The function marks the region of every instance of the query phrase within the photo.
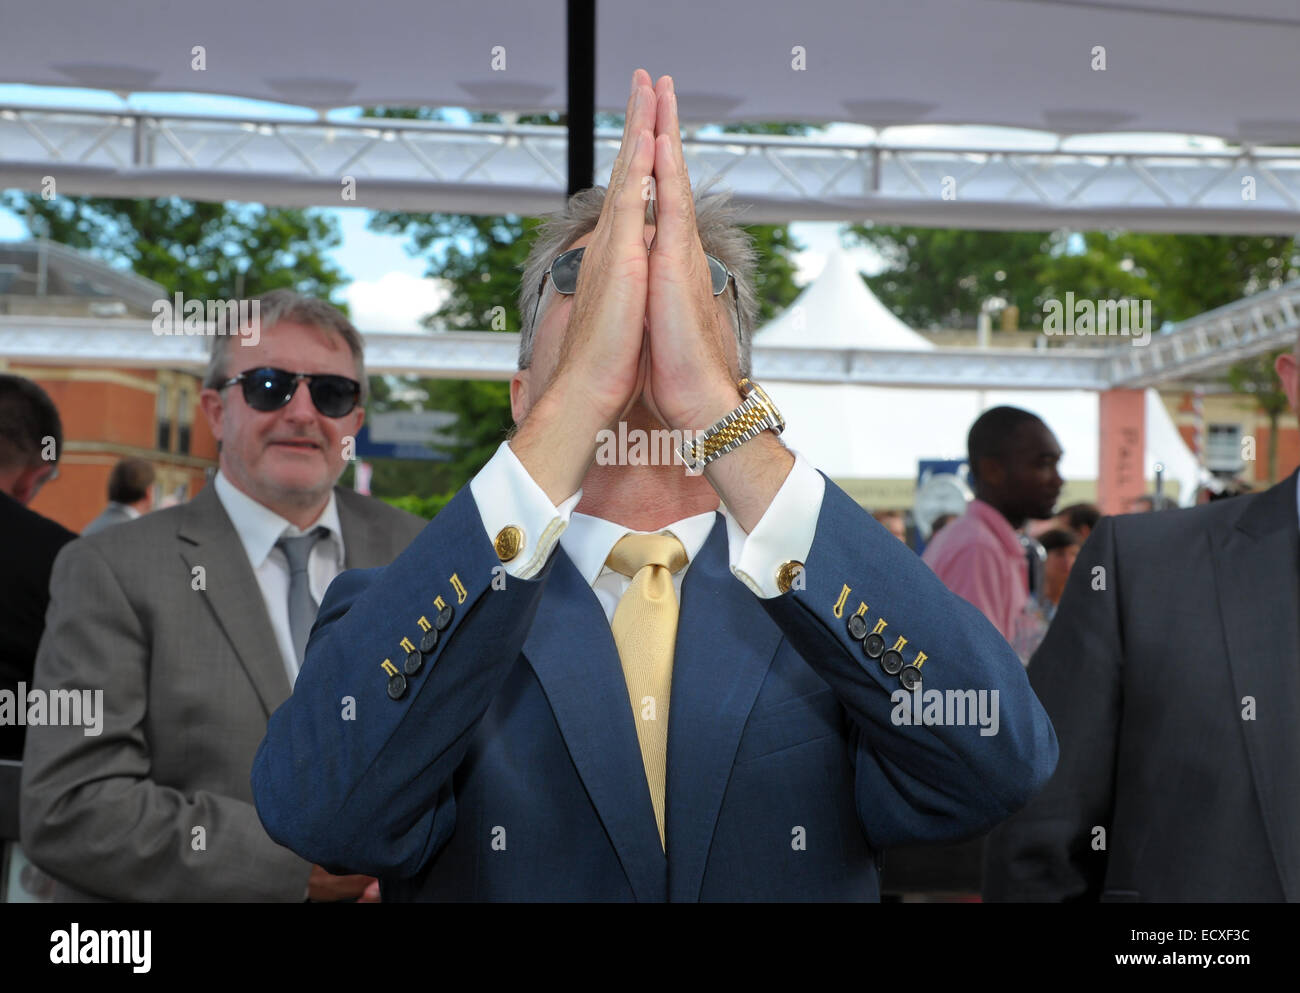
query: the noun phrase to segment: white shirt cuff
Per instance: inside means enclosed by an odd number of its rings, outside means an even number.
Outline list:
[[[787,561],[806,562],[812,546],[825,492],[825,479],[800,453],[793,451],[795,463],[773,500],[751,532],[747,534],[730,514],[726,515],[730,566],[733,574],[761,598],[772,598],[782,595],[777,586],[777,571]]]
[[[469,484],[489,541],[494,542],[502,528],[512,525],[523,531],[522,549],[509,561],[503,564],[507,574],[513,578],[530,579],[542,571],[581,497],[582,489],[556,507],[511,450],[508,442],[502,442],[495,454]]]

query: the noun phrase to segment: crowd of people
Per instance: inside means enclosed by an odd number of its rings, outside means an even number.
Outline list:
[[[1167,513],[1103,517],[1089,504],[1058,510],[1061,448],[1048,426],[1028,411],[997,406],[971,425],[968,458],[975,499],[914,554],[900,514],[872,516],[781,440],[779,401],[749,379],[755,304],[752,251],[725,196],[691,195],[670,79],[636,72],[611,186],[580,193],[537,233],[519,293],[526,322],[510,394],[516,430],[432,523],[337,486],[368,395],[362,336],[336,308],[282,289],[261,298],[257,343],[225,329],[214,336],[200,404],[220,445],[216,478],[187,503],[147,513],[148,472],[131,462],[114,470],[106,512],[79,538],[26,506],[55,475],[63,444],[57,409],[32,381],[0,375],[0,530],[8,555],[0,600],[0,727],[7,757],[21,758],[20,845],[58,900],[218,901],[535,900],[879,900],[882,852],[988,835],[986,899],[1300,899],[1300,766],[1296,475],[1263,493]],[[618,421],[689,435],[682,467],[595,461],[598,430]],[[1276,366],[1293,407],[1300,407],[1299,345]],[[951,717],[954,698],[992,711],[981,725]],[[658,215],[647,212],[640,177],[655,177]]]

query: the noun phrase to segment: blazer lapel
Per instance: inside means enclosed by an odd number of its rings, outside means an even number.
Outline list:
[[[344,569],[371,568],[388,564],[396,554],[391,551],[392,537],[377,527],[365,504],[355,501],[352,494],[336,486],[335,490],[336,502],[344,548]]]
[[[661,902],[667,897],[665,859],[658,834],[625,681],[610,626],[596,596],[567,555],[559,547],[523,651],[541,683],[570,754],[597,811],[638,901]]]
[[[682,602],[674,660],[667,758],[666,834],[669,851],[669,900],[676,902],[698,901],[711,841],[744,726],[782,637],[758,598],[730,573],[726,523],[720,513],[712,532],[683,579]]]
[[[1296,474],[1252,500],[1232,529],[1210,535],[1215,577],[1237,700],[1250,695],[1260,710],[1258,723],[1243,723],[1247,751],[1265,826],[1287,901],[1300,901],[1300,842],[1294,828],[1300,819],[1300,724],[1294,717],[1300,710],[1300,582],[1300,538],[1297,531]]]
[[[199,593],[207,602],[251,681],[268,717],[289,697],[290,686],[257,580],[249,563],[242,544],[212,485],[208,485],[188,504],[178,534],[181,556],[192,571],[202,568],[206,588]]]

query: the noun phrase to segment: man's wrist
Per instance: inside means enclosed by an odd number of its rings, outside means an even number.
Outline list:
[[[581,487],[583,479],[595,456],[598,430],[605,425],[599,420],[600,415],[579,397],[567,393],[559,383],[546,390],[530,410],[510,443],[511,450],[554,505],[558,506]]]
[[[703,473],[731,515],[747,534],[761,519],[795,464],[795,458],[772,431],[763,431],[748,443],[710,463]]]
[[[707,430],[738,407],[743,402],[736,384],[728,380],[723,380],[711,390],[706,401],[684,419],[685,423],[675,426],[682,430],[701,433]]]

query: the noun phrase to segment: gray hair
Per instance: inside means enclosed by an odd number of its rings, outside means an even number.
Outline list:
[[[739,306],[740,327],[736,330],[741,377],[749,376],[752,333],[759,308],[753,283],[756,255],[749,236],[738,223],[740,209],[732,203],[730,192],[709,193],[707,186],[694,193],[697,229],[704,251],[722,261],[733,274]],[[521,327],[518,368],[527,369],[532,362],[536,322],[532,309],[538,304],[543,277],[555,257],[596,227],[604,204],[606,188],[598,186],[577,193],[570,197],[563,211],[550,216],[539,227],[524,269],[519,296]]]
[[[361,404],[365,403],[368,396],[368,384],[364,362],[364,346],[362,337],[350,320],[337,308],[325,301],[305,296],[289,289],[276,289],[257,298],[259,333],[264,335],[279,323],[290,322],[313,327],[340,335],[353,355],[357,378],[361,386]],[[219,312],[216,331],[213,336],[208,366],[203,380],[205,388],[216,388],[229,377],[226,372],[228,355],[232,339],[239,336],[239,314],[249,312],[252,308],[234,305],[233,301]]]

